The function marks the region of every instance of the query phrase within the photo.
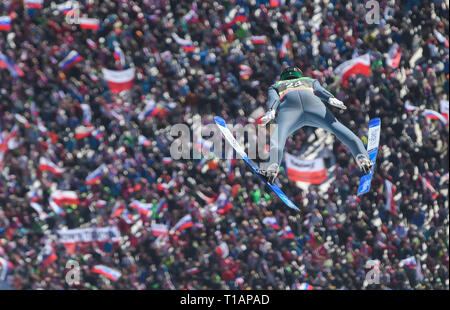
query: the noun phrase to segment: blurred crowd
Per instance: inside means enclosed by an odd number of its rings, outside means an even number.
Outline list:
[[[40,9],[23,8],[23,1],[0,1],[0,16],[11,16],[11,30],[0,32],[0,51],[25,74],[16,76],[0,65],[0,130],[3,141],[17,128],[14,142],[0,149],[0,282],[5,287],[17,289],[443,289],[449,289],[448,223],[448,124],[425,117],[424,109],[439,111],[441,101],[449,100],[448,1],[380,1],[380,24],[367,24],[367,8],[359,1],[271,1],[259,0],[239,1],[93,0],[79,1],[81,13],[101,21],[99,30],[82,29],[71,23],[46,0]],[[207,156],[199,160],[169,160],[171,143],[170,124],[192,124],[194,117],[201,117],[204,124],[212,123],[215,115],[223,116],[230,123],[250,123],[250,115],[260,107],[265,108],[266,93],[285,65],[297,65],[307,76],[315,78],[349,108],[344,111],[332,109],[337,118],[360,137],[366,136],[368,119],[380,116],[382,125],[381,145],[371,191],[360,197],[355,196],[361,174],[350,153],[337,139],[328,147],[335,158],[331,184],[324,190],[311,184],[305,191],[280,172],[279,185],[301,210],[298,214],[290,210],[249,172],[242,160],[230,161]],[[69,252],[58,239],[58,230],[117,225],[121,241],[85,244]],[[346,86],[332,72],[341,62],[366,53],[371,55],[371,76],[351,76]],[[135,67],[137,73],[132,90],[113,94],[102,76],[102,68],[117,70]],[[304,127],[287,140],[286,151],[295,155],[307,146],[314,129]],[[80,202],[62,205],[63,215],[48,203],[56,190],[75,191]],[[76,138],[75,128],[84,125],[82,103],[91,108],[91,124],[104,135]],[[151,227],[156,223],[171,227],[188,214],[194,226],[157,237]],[[80,282],[72,287],[66,280],[67,262],[72,259],[80,264]],[[386,54],[395,42],[403,51],[399,67],[393,70],[386,63]],[[65,71],[57,65],[71,50],[76,50],[83,60]],[[103,265],[122,272],[117,282],[91,271],[95,265]],[[86,177],[102,163],[108,169],[98,183],[86,185]],[[38,168],[42,156],[65,170],[60,175]],[[138,117],[150,99],[158,103],[160,111],[143,120]],[[394,207],[387,208],[385,179],[395,187]],[[152,206],[152,212],[141,212],[129,205],[135,200]],[[192,51],[174,41],[173,33],[193,43]],[[380,271],[378,284],[366,280],[372,267]],[[118,45],[124,53],[124,66],[114,56],[114,47]],[[286,34],[291,42],[287,53],[279,54]],[[273,216],[279,227],[262,223]],[[262,43],[252,43],[253,36],[265,36]],[[41,206],[45,215],[41,216],[31,202]],[[242,74],[242,65],[250,67],[250,73]],[[49,262],[45,260],[49,253],[56,254]],[[232,22],[240,13],[245,19]]]

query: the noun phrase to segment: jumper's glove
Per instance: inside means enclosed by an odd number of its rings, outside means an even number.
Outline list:
[[[260,120],[260,124],[264,125],[264,126],[271,122],[271,121],[275,119],[276,114],[275,110],[269,110]]]
[[[341,101],[334,97],[333,97],[328,100],[328,103],[333,106],[344,110],[347,109],[347,108],[342,101]]]

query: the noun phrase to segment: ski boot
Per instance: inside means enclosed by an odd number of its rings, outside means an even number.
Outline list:
[[[369,157],[364,154],[358,154],[356,157],[356,161],[359,167],[364,173],[364,175],[369,174],[371,171],[373,164]]]
[[[272,164],[268,166],[267,170],[265,169],[258,169],[258,173],[269,183],[273,185],[275,180],[277,176],[279,171],[279,167],[277,163],[272,163]]]

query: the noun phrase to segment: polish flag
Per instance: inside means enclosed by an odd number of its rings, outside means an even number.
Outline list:
[[[366,76],[371,76],[370,61],[370,56],[367,52],[366,54],[351,59],[342,63],[337,67],[335,68],[334,73],[340,77],[344,85],[347,84],[348,77],[352,75],[359,74]]]
[[[396,193],[396,187],[389,180],[385,180],[385,198],[386,200],[385,209],[395,215],[397,214],[397,206],[394,197]]]
[[[435,189],[432,185],[430,181],[425,177],[419,176],[421,180],[422,184],[424,190],[427,190],[431,192],[432,194],[433,199],[437,198],[438,196],[438,194]]]
[[[322,158],[318,158],[313,160],[304,160],[296,157],[287,153],[285,154],[286,166],[288,178],[293,181],[297,181],[304,182],[312,184],[320,184],[327,179],[327,172]]]
[[[313,290],[313,286],[311,284],[307,283],[301,283],[298,287],[299,290]]]
[[[49,160],[43,157],[41,157],[39,163],[39,169],[43,171],[49,171],[53,173],[53,174],[60,175],[64,172],[64,169],[63,169],[59,167],[55,164]]]
[[[406,100],[405,104],[404,106],[406,110],[410,112],[419,109],[418,107],[412,105],[409,100]]]
[[[397,43],[394,43],[391,47],[388,52],[387,59],[387,65],[394,69],[398,69],[402,54],[402,50],[401,49]]]
[[[100,22],[98,19],[94,18],[79,18],[80,26],[83,29],[98,30],[100,26]]]
[[[70,204],[74,204],[78,205],[79,204],[79,200],[77,195],[76,192],[67,190],[56,190],[51,194],[50,199],[56,203],[58,205]]]
[[[75,139],[78,140],[82,139],[91,135],[94,130],[94,127],[80,126],[78,126],[75,130]]]
[[[219,244],[219,245],[216,249],[216,253],[223,258],[226,258],[229,254],[229,249],[228,245],[224,242],[223,242]]]
[[[134,82],[135,72],[135,68],[130,68],[126,70],[121,70],[119,71],[115,70],[111,70],[103,68],[102,71],[104,78],[107,82],[109,87],[113,93],[117,94],[123,91],[132,89]]]

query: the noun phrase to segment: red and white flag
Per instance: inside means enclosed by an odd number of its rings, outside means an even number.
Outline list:
[[[396,186],[392,184],[389,180],[385,180],[385,198],[386,200],[385,209],[395,215],[397,214],[397,205],[394,199],[395,193],[396,195]]]
[[[438,194],[434,187],[432,185],[430,181],[425,177],[419,176],[422,183],[423,189],[432,193],[432,195],[433,199],[437,198]]]
[[[281,46],[279,52],[279,57],[282,58],[289,57],[290,53],[291,42],[290,41],[289,36],[290,35],[286,34],[284,36],[283,34]]]
[[[286,166],[288,178],[294,181],[306,182],[312,184],[319,184],[323,182],[327,179],[327,172],[322,158],[318,158],[313,160],[306,160],[300,159],[290,154],[286,153],[285,157],[286,161]]]
[[[107,82],[109,87],[113,93],[117,94],[123,91],[131,90],[134,84],[135,70],[134,68],[130,68],[126,70],[121,70],[119,71],[115,70],[111,70],[103,68],[102,71],[104,78]]]
[[[88,18],[80,17],[79,19],[80,27],[83,29],[98,30],[100,26],[100,22],[98,19],[94,18]]]
[[[76,193],[77,192],[66,190],[56,190],[51,194],[50,199],[58,205],[73,204],[79,205],[79,199]]]
[[[394,43],[391,47],[388,52],[387,59],[386,61],[387,65],[394,69],[398,69],[402,54],[402,51],[400,47],[397,43]]]
[[[334,73],[339,76],[344,84],[346,84],[348,79],[351,75],[360,74],[366,76],[371,76],[370,61],[370,56],[367,52],[366,54],[351,59],[342,63],[337,67],[335,68]]]
[[[238,66],[240,71],[239,73],[241,78],[246,80],[249,79],[253,72],[250,66],[243,64],[241,64]]]
[[[75,130],[75,139],[78,140],[82,139],[91,135],[95,128],[93,127],[82,126],[78,126]]]
[[[264,35],[260,35],[262,36],[253,36],[251,37],[251,41],[254,45],[261,44],[265,44],[267,40],[267,37]]]
[[[228,245],[224,242],[223,242],[219,244],[219,245],[216,249],[216,253],[223,258],[226,258],[229,254],[229,250]]]
[[[167,234],[169,231],[168,227],[166,225],[162,224],[153,223],[151,226],[151,231],[154,236],[159,236],[163,234]]]
[[[43,171],[49,171],[53,173],[53,174],[60,175],[64,172],[64,169],[59,167],[55,164],[46,158],[42,157],[41,156],[39,163],[39,169]]]
[[[448,123],[449,117],[449,100],[441,100],[440,103],[440,111],[441,115],[445,117]]]

